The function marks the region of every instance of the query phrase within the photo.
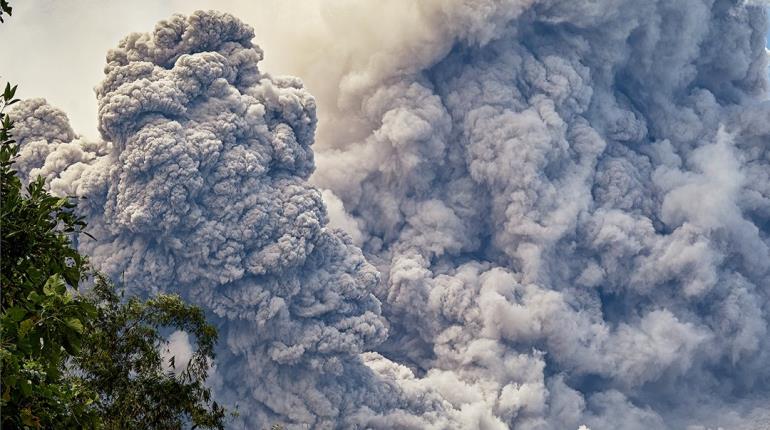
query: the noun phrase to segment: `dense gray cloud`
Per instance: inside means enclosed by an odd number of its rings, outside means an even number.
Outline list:
[[[21,118],[18,134],[25,149],[19,169],[32,175],[47,174],[56,193],[87,196],[90,230],[98,241],[80,240],[80,249],[89,254],[95,266],[124,281],[134,292],[178,291],[215,315],[222,330],[222,346],[217,363],[218,392],[224,401],[241,404],[243,426],[249,428],[276,420],[327,425],[340,419],[351,381],[338,381],[343,374],[370,373],[357,355],[374,347],[386,337],[387,326],[380,314],[380,302],[371,293],[380,277],[345,233],[327,228],[327,216],[320,192],[305,183],[314,166],[311,149],[316,121],[314,100],[295,78],[274,78],[257,70],[263,52],[251,44],[253,30],[232,16],[215,13],[197,13],[189,17],[176,16],[159,24],[153,34],[133,34],[109,53],[105,79],[97,89],[101,132],[108,144],[89,144],[76,140],[62,113],[37,100],[23,102],[13,115]]]
[[[369,92],[342,95],[358,98],[364,118],[374,129],[369,138],[333,143],[333,149],[318,153],[319,167],[312,180],[333,192],[363,234],[363,250],[384,274],[384,285],[377,290],[392,331],[380,350],[391,359],[405,363],[427,381],[441,373],[447,381],[447,400],[463,386],[475,387],[486,408],[508,426],[519,428],[683,428],[752,427],[770,403],[770,393],[756,381],[768,379],[768,188],[767,125],[767,93],[766,11],[737,1],[634,2],[621,0],[594,2],[535,1],[486,40],[478,41],[458,32],[452,50],[416,72],[410,70],[373,86]],[[510,354],[527,363],[530,370],[501,371]],[[473,403],[465,398],[454,406]]]
[[[755,428],[767,422],[769,405],[770,167],[767,89],[766,12],[757,5],[736,0],[456,1],[402,7],[405,18],[426,25],[365,55],[365,47],[354,47],[351,72],[333,75],[337,103],[326,125],[351,125],[327,128],[314,173],[315,102],[296,78],[273,77],[256,68],[263,53],[251,43],[253,30],[228,14],[198,13],[161,22],[151,34],[132,34],[108,55],[105,80],[97,89],[102,143],[78,141],[62,113],[37,100],[20,104],[24,172],[48,176],[55,193],[89,196],[86,205],[97,242],[80,242],[96,264],[139,291],[173,290],[206,307],[216,317],[223,336],[214,381],[220,398],[241,404],[240,426],[251,428],[279,421],[298,428],[570,429]]]

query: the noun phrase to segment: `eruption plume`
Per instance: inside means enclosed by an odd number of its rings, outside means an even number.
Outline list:
[[[105,79],[97,89],[101,143],[79,141],[61,112],[36,99],[21,103],[14,114],[23,149],[19,170],[47,177],[54,193],[88,196],[83,206],[97,241],[78,241],[95,265],[140,292],[173,291],[204,307],[215,319],[222,337],[213,379],[218,398],[241,407],[236,428],[261,428],[280,421],[289,428],[578,429],[757,429],[770,422],[770,336],[770,138],[765,10],[756,3],[733,0],[679,0],[675,1],[455,0],[390,3],[392,13],[420,26],[373,50],[350,48],[350,69],[333,75],[323,92],[335,94],[315,161],[316,103],[297,78],[272,76],[257,68],[263,52],[251,42],[254,30],[229,14],[202,11],[160,22],[151,34],[132,34],[108,54]]]

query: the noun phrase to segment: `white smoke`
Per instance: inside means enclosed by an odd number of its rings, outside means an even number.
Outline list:
[[[315,23],[329,34],[308,43],[344,40],[325,57],[297,58],[298,68],[319,72],[310,78],[325,108],[314,182],[324,193],[305,182],[312,171],[316,103],[296,79],[272,77],[256,68],[263,53],[251,44],[252,30],[228,14],[198,13],[161,22],[152,34],[133,34],[108,55],[107,77],[98,89],[101,132],[107,143],[79,143],[60,113],[37,100],[21,104],[19,131],[26,146],[23,171],[47,175],[56,193],[86,196],[92,229],[100,241],[80,243],[96,264],[139,290],[177,290],[215,315],[223,335],[215,380],[220,398],[241,404],[240,427],[251,428],[282,422],[291,428],[624,429],[763,428],[770,405],[768,321],[770,176],[765,9],[739,0],[603,1],[390,1],[375,13],[359,3],[331,2]]]

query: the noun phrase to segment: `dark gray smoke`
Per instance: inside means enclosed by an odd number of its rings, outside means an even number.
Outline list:
[[[422,4],[418,10],[435,29],[384,57],[374,55],[365,72],[341,78],[335,123],[372,129],[364,138],[326,141],[313,182],[324,189],[337,225],[347,226],[352,236],[331,228],[321,192],[306,183],[314,168],[311,146],[316,126],[315,102],[296,79],[272,77],[256,68],[263,52],[251,44],[253,30],[230,15],[201,12],[160,22],[152,34],[132,34],[107,56],[106,79],[97,90],[103,144],[77,141],[63,114],[36,100],[20,106],[24,172],[46,175],[57,193],[85,195],[96,242],[80,241],[95,263],[139,291],[177,290],[215,315],[224,335],[214,377],[219,398],[240,404],[239,428],[260,428],[279,421],[293,428],[568,429],[763,429],[770,423],[770,341],[768,334],[770,283],[770,112],[765,44],[767,13],[759,5],[736,0],[457,1]]]
[[[81,240],[81,249],[92,256],[92,262],[139,292],[174,291],[182,293],[217,316],[223,335],[216,376],[223,401],[240,404],[244,426],[252,428],[275,420],[329,425],[340,418],[344,392],[352,391],[342,374],[371,373],[356,355],[379,345],[387,333],[379,302],[371,293],[380,276],[342,232],[326,229],[327,217],[320,193],[304,181],[314,168],[311,146],[316,122],[314,100],[295,78],[274,78],[256,68],[263,53],[251,44],[253,30],[232,16],[215,13],[197,13],[189,17],[176,16],[159,24],[153,34],[131,35],[109,54],[105,81],[97,88],[101,134],[111,144],[102,158],[77,142],[63,115],[36,99],[25,103],[13,114],[21,118],[19,136],[25,149],[20,168],[45,160],[44,166],[30,174],[53,171],[51,188],[65,194],[88,195],[90,230],[99,241]]]

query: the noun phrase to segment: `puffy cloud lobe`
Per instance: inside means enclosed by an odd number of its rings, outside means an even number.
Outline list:
[[[14,138],[20,146],[19,156],[15,164],[18,171],[23,173],[22,180],[27,179],[26,175],[37,177],[29,171],[43,165],[46,159],[56,146],[68,143],[75,139],[75,135],[64,112],[52,107],[43,99],[27,100],[21,105],[13,109],[15,123]],[[66,162],[58,168],[62,170],[71,164]]]

